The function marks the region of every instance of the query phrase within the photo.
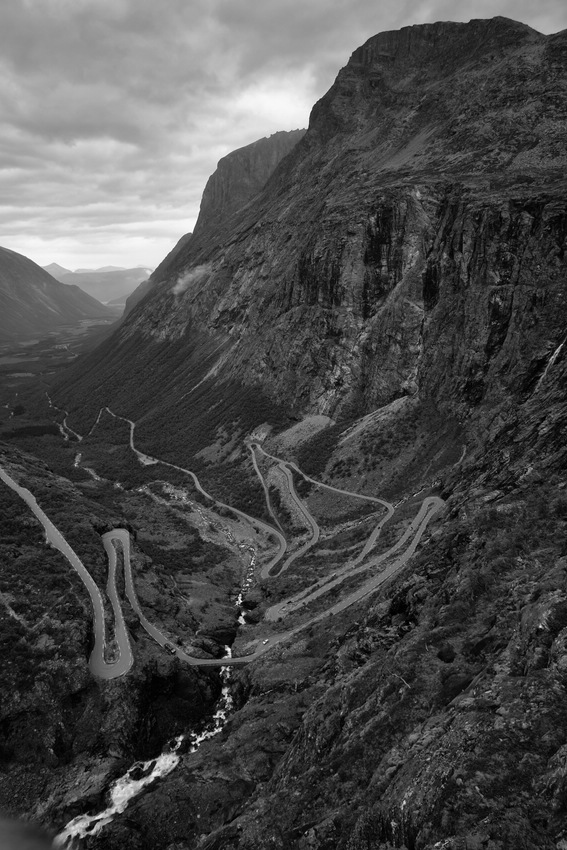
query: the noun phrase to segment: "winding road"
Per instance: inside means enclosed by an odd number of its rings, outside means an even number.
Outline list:
[[[273,509],[269,494],[269,488],[259,467],[254,449],[253,444],[247,444],[250,451],[254,468],[258,478],[260,481],[264,491],[267,509],[282,535],[284,535],[284,531]]]
[[[65,414],[62,423],[57,421],[57,424],[62,435],[67,442],[72,434],[79,443],[84,438],[67,425],[67,419],[69,415],[67,410],[57,407],[53,402],[49,394],[46,392],[45,394],[49,402],[51,408],[59,412]]]
[[[314,536],[316,527],[317,539],[307,545],[301,550],[285,562],[281,569],[276,573],[267,566],[262,569],[261,576],[265,578],[280,574],[297,558],[318,541],[319,537],[319,528],[315,520],[309,512],[302,500],[300,500],[295,490],[292,475],[290,470],[294,470],[306,480],[317,486],[339,494],[379,504],[386,508],[386,514],[380,520],[366,542],[362,550],[350,566],[354,566],[362,561],[375,545],[383,526],[393,516],[395,509],[394,505],[380,498],[341,489],[318,481],[305,474],[295,463],[281,459],[265,451],[259,443],[255,442],[248,445],[255,461],[255,470],[265,486],[263,477],[259,469],[255,455],[256,448],[266,457],[276,462],[286,475],[290,486],[290,494],[311,528]]]
[[[201,485],[195,473],[178,465],[148,455],[136,448],[134,438],[136,423],[106,407],[100,410],[92,432],[104,412],[127,423],[130,429],[130,447],[142,464],[162,464],[190,476],[198,492],[217,506],[232,513],[275,540],[277,549],[273,557],[261,570],[261,577],[267,578],[279,575],[317,543],[320,536],[319,526],[295,490],[292,470],[317,486],[344,495],[376,503],[386,508],[386,513],[380,520],[357,557],[326,577],[287,599],[272,605],[265,613],[266,620],[276,623],[332,591],[352,576],[373,571],[361,585],[338,602],[291,629],[266,638],[248,655],[218,659],[202,659],[189,655],[146,618],[137,598],[132,571],[130,533],[125,529],[118,528],[105,533],[102,538],[108,561],[107,594],[113,610],[115,623],[114,638],[119,657],[113,662],[106,661],[107,646],[103,598],[97,584],[72,548],[39,505],[31,492],[17,483],[10,474],[0,467],[0,478],[25,501],[42,524],[49,542],[64,555],[83,581],[91,599],[94,617],[93,625],[95,641],[88,667],[94,675],[107,679],[123,675],[131,669],[134,659],[116,585],[119,551],[122,555],[126,596],[142,627],[157,643],[175,653],[178,658],[193,666],[215,668],[247,664],[311,625],[343,610],[374,592],[386,581],[401,569],[413,555],[429,522],[444,506],[443,500],[432,496],[425,498],[416,516],[396,543],[385,552],[361,564],[374,546],[384,525],[394,514],[395,507],[383,499],[340,489],[315,480],[301,471],[296,464],[271,455],[257,442],[248,443],[255,469],[264,489],[268,509],[280,530],[214,498]],[[275,462],[285,475],[290,494],[311,532],[309,539],[276,570],[287,550],[287,543],[270,503],[268,488],[257,463],[256,450]],[[83,438],[66,426],[76,438]]]
[[[115,414],[109,407],[103,408],[112,416],[128,423],[130,427],[130,448],[144,465],[155,464],[161,464],[190,476],[197,490],[204,496],[218,506],[235,514],[257,528],[261,529],[269,535],[276,538],[278,546],[278,550],[269,565],[270,568],[278,562],[284,555],[287,547],[285,536],[268,524],[249,515],[244,512],[218,500],[210,494],[203,488],[194,472],[175,464],[147,455],[136,448],[134,442],[135,422],[125,417]]]
[[[129,639],[115,585],[115,568],[109,568],[107,587],[115,615],[115,638],[118,649],[118,659],[112,663],[105,660],[105,651],[107,646],[103,599],[98,586],[78,556],[39,505],[32,493],[26,488],[19,485],[6,470],[0,467],[0,479],[28,504],[34,514],[44,527],[47,539],[52,546],[60,551],[79,575],[89,594],[92,604],[94,619],[93,627],[94,633],[94,646],[90,656],[88,665],[91,672],[100,678],[109,679],[124,675],[132,668],[133,658]]]
[[[415,551],[429,521],[445,504],[439,497],[427,497],[423,502],[418,513],[402,536],[392,547],[363,566],[353,568],[354,562],[334,571],[332,579],[324,578],[310,587],[288,599],[275,604],[266,610],[266,619],[272,621],[280,620],[286,615],[305,606],[315,599],[335,588],[348,578],[367,571],[389,561],[404,544],[411,540],[402,556],[391,562],[378,576],[374,576],[347,598],[351,600],[345,606],[341,602],[336,610],[341,610],[374,590],[409,560]]]
[[[278,562],[265,565],[261,571],[261,578],[267,578],[279,575],[285,571],[296,560],[303,555],[318,542],[320,535],[320,529],[316,521],[296,492],[292,474],[284,461],[279,461],[278,466],[284,475],[286,479],[289,494],[310,531],[311,535],[303,545],[294,553],[277,569]],[[249,448],[252,455],[254,467],[264,489],[268,503],[268,507],[270,508],[268,487],[263,475],[260,471],[255,453],[256,444],[251,444]]]

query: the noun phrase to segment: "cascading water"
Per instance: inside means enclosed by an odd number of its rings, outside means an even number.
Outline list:
[[[143,762],[137,762],[129,768],[127,772],[113,783],[109,791],[109,804],[105,810],[93,815],[80,815],[71,820],[54,840],[53,847],[68,850],[79,847],[81,839],[97,834],[118,815],[124,812],[130,801],[139,795],[143,789],[158,779],[166,776],[176,767],[180,760],[179,750],[185,738],[189,738],[189,753],[195,752],[204,741],[208,740],[221,732],[233,707],[233,700],[230,690],[231,667],[224,667],[221,672],[222,690],[213,715],[205,729],[200,733],[191,733],[187,736],[181,735],[167,744],[163,752],[159,757]],[[231,657],[231,648],[225,646],[225,657]]]
[[[250,557],[250,562],[242,586],[235,602],[235,604],[239,612],[238,621],[239,625],[246,625],[246,620],[244,616],[244,610],[242,606],[244,596],[254,581],[256,562],[256,550],[248,544],[240,544],[239,548],[248,550]]]
[[[108,805],[102,812],[91,815],[80,815],[72,819],[54,839],[53,847],[68,850],[79,847],[81,840],[88,836],[97,835],[118,815],[124,812],[131,800],[135,798],[149,785],[172,772],[180,760],[179,750],[184,740],[189,737],[188,753],[194,753],[203,742],[215,736],[222,730],[233,707],[233,701],[230,691],[231,667],[223,667],[221,671],[222,689],[215,712],[205,729],[200,733],[189,733],[189,736],[181,735],[168,743],[159,757],[143,762],[136,762],[119,778],[111,786],[108,793],[109,800]],[[242,606],[244,595],[253,582],[257,556],[254,548],[248,543],[242,543],[239,548],[249,551],[250,561],[239,594],[235,603],[239,612],[238,623],[245,625]],[[145,465],[157,463],[157,460],[135,449],[132,438],[134,423],[126,419],[131,425],[131,445],[141,463]],[[82,453],[76,453],[73,466],[82,468],[98,479],[94,470],[82,466]],[[95,423],[89,432],[90,435],[100,420],[103,410],[101,409]],[[231,648],[225,646],[225,657],[232,657]],[[109,414],[115,415],[106,408]]]

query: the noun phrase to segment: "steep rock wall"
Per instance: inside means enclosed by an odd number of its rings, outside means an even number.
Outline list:
[[[279,163],[293,148],[304,135],[305,130],[300,129],[288,132],[280,131],[233,151],[219,161],[216,169],[207,182],[202,198],[199,215],[194,231],[196,238],[207,236],[208,232],[217,228],[222,220],[241,208],[260,192]]]
[[[137,365],[129,352],[155,349],[157,361],[166,344],[186,354],[175,398],[158,398],[162,412],[192,392],[194,366],[209,357],[211,376],[252,386],[296,411],[347,417],[364,413],[404,395],[416,395],[462,418],[483,401],[521,400],[545,365],[545,355],[560,343],[564,280],[564,167],[567,155],[561,141],[567,89],[566,34],[546,37],[514,21],[499,18],[467,24],[436,24],[377,35],[355,53],[328,93],[313,109],[309,130],[277,167],[262,192],[234,215],[227,214],[181,248],[156,278],[151,293],[77,377],[75,386],[93,386],[86,369],[99,380],[120,361],[121,372],[134,375]],[[129,395],[121,401],[134,410],[138,400]]]
[[[203,193],[199,214],[195,227],[193,244],[204,241],[221,226],[222,222],[248,203],[252,198],[260,192],[278,164],[293,148],[304,134],[306,130],[297,130],[289,132],[280,131],[234,151],[220,160],[215,171],[208,180]],[[187,247],[194,233],[188,233],[183,235],[155,270],[148,280],[141,284],[127,300],[125,314],[129,313],[139,303],[158,281],[172,275],[177,260]]]

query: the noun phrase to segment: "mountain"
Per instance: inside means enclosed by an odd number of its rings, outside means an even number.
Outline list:
[[[108,302],[107,301],[107,306],[125,306],[126,302],[129,297],[127,293],[123,293],[123,294],[115,298]]]
[[[195,234],[208,234],[215,230],[221,222],[240,210],[260,192],[279,163],[295,146],[304,135],[305,130],[275,132],[269,137],[265,137],[230,153],[220,160],[215,171],[206,184],[203,194],[198,218],[195,227]],[[153,286],[154,282],[167,274],[167,270],[188,244],[192,233],[187,233],[182,236],[146,282],[142,282],[127,301],[125,314],[128,314]]]
[[[61,274],[60,281],[69,284],[75,284],[79,286],[92,296],[105,303],[120,295],[129,295],[139,283],[147,279],[151,272],[148,268],[137,267],[132,269],[94,270],[78,270],[77,272]]]
[[[313,107],[307,132],[281,157],[260,189],[231,174],[231,155],[206,190],[199,223],[152,274],[151,285],[111,337],[67,371],[52,392],[55,402],[84,439],[80,448],[108,477],[106,483],[88,482],[90,501],[40,469],[40,493],[54,492],[60,519],[90,555],[96,528],[131,527],[145,608],[176,635],[176,620],[209,657],[229,643],[242,666],[231,671],[232,712],[221,732],[197,750],[179,749],[179,764],[87,842],[92,849],[303,850],[506,850],[513,847],[555,849],[565,847],[567,634],[567,445],[566,204],[567,32],[547,36],[501,17],[462,24],[441,22],[377,34],[355,51],[327,94]],[[50,692],[10,698],[1,741],[9,769],[0,779],[0,802],[61,827],[76,814],[104,806],[109,782],[152,736],[167,746],[182,709],[205,700],[206,680],[187,679],[180,659],[155,659],[132,616],[139,665],[134,676],[88,688],[83,658],[81,685],[57,676]],[[352,504],[362,496],[382,498],[384,511],[364,573],[382,582],[356,596],[357,530],[365,521]],[[294,553],[285,567],[267,569],[270,546],[227,505],[278,524]],[[182,554],[188,514],[207,542],[220,541],[230,524],[231,561],[223,562],[215,549]],[[253,581],[242,590],[248,621],[207,620],[211,607],[238,596],[238,568]],[[391,560],[416,530],[428,504],[440,509],[404,563]],[[184,597],[177,590],[187,561],[197,577]],[[193,470],[218,502],[195,490],[183,469]],[[12,455],[12,464],[29,480],[34,472],[30,459]],[[66,507],[75,500],[84,517],[78,529]],[[128,449],[133,430],[140,454],[140,464]],[[41,658],[41,690],[51,658]],[[101,583],[106,576],[101,558],[95,564]],[[59,635],[64,619],[50,623]]]
[[[103,272],[123,271],[127,270],[123,267],[119,267],[110,265],[109,266],[105,266],[94,269],[82,268],[74,269],[75,273],[88,273]]]
[[[147,293],[152,288],[155,272],[145,280],[140,283],[133,292],[131,292],[126,300],[125,311],[126,316],[133,308]],[[166,256],[160,265],[160,268],[167,265],[187,242],[192,234],[188,233],[180,238],[172,250]]]
[[[5,248],[0,248],[0,335],[6,339],[45,333],[65,324],[77,322],[82,319],[95,318],[113,315],[109,310],[77,286],[60,283],[46,271],[25,256]]]
[[[223,382],[257,387],[266,399],[277,399],[294,411],[345,417],[364,414],[397,398],[422,392],[459,418],[481,402],[497,402],[537,376],[562,334],[557,283],[543,306],[534,295],[534,310],[546,316],[533,321],[511,310],[524,286],[504,264],[507,254],[521,255],[529,237],[530,251],[517,274],[526,274],[530,263],[543,274],[554,275],[547,233],[564,189],[560,170],[566,159],[557,117],[565,81],[561,53],[564,35],[544,37],[524,25],[498,18],[466,24],[426,25],[378,35],[356,51],[328,94],[313,108],[308,131],[276,169],[261,193],[235,214],[198,223],[190,240],[153,275],[151,293],[92,360],[93,377],[103,373],[120,357],[123,377],[134,387],[126,403],[132,413],[142,415],[155,400],[156,387],[146,382],[147,396],[135,385],[141,359],[152,363],[161,404],[147,421],[148,439],[155,439],[159,418],[169,408],[183,416],[181,397],[213,367],[216,376],[199,389],[200,398]],[[479,239],[495,269],[480,276]],[[90,393],[88,372],[81,371],[76,384]],[[459,280],[471,277],[471,284],[451,295]],[[186,401],[195,415],[195,396]]]
[[[196,237],[217,227],[222,220],[227,218],[233,213],[242,209],[262,189],[280,161],[291,151],[305,134],[305,130],[300,129],[287,132],[278,132],[232,152],[220,160],[215,171],[206,184],[201,203],[199,215],[194,231]]]
[[[72,274],[71,270],[65,268],[56,263],[52,263],[42,268],[46,271],[53,277],[57,280],[60,280],[62,275]]]

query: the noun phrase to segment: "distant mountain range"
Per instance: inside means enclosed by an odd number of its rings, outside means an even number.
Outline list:
[[[25,256],[5,248],[0,248],[0,337],[4,339],[17,338],[25,335],[46,333],[64,324],[72,323],[84,319],[115,316],[115,311],[111,310],[77,286],[60,282],[45,270]]]
[[[95,269],[78,269],[74,272],[55,263],[51,263],[43,269],[62,283],[77,285],[90,295],[103,303],[125,303],[126,299],[142,281],[146,280],[153,270],[145,267],[123,268],[112,266],[106,266]]]
[[[106,266],[95,268],[97,269],[81,268],[75,269],[75,273],[82,273],[103,272],[107,272],[120,271],[125,270],[125,267],[121,267],[110,265]]]
[[[73,273],[72,271],[63,267],[56,263],[52,263],[42,268],[46,271],[52,276],[59,281],[61,276]]]

